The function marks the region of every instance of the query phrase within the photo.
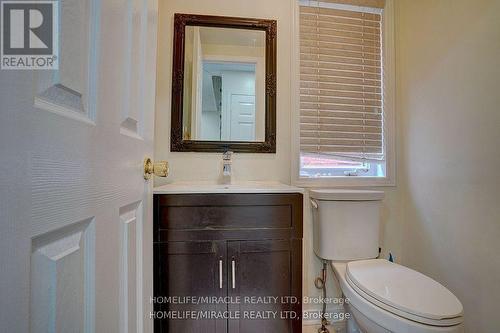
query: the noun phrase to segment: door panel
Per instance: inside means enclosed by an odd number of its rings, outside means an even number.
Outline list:
[[[173,242],[156,244],[159,259],[158,263],[157,288],[156,297],[180,297],[222,297],[226,296],[227,280],[224,278],[227,272],[226,251],[225,241],[208,241],[206,242]],[[155,326],[157,332],[210,333],[225,333],[227,327],[225,319],[217,320],[211,315],[206,319],[192,319],[188,318],[174,319],[156,319]],[[194,311],[198,314],[205,313],[209,311],[226,311],[227,307],[225,303],[207,302],[180,304],[161,302],[156,303],[155,311],[181,316],[187,312]]]
[[[97,99],[97,64],[100,48],[98,37],[100,20],[101,8],[96,0],[65,0],[60,2],[60,32],[59,45],[60,49],[59,70],[55,71],[36,71],[34,105],[40,110],[51,112],[93,125],[96,118]]]
[[[2,70],[0,74],[0,151],[2,158],[10,162],[0,165],[0,309],[0,332],[39,332],[152,332],[152,323],[149,317],[152,288],[152,184],[143,180],[141,167],[145,156],[152,156],[156,52],[157,0],[61,0],[59,14],[60,69],[56,71]],[[137,123],[135,135],[124,135],[123,124],[128,117]],[[129,93],[143,87],[132,97]],[[127,56],[133,52],[132,60]]]
[[[94,220],[86,220],[51,232],[33,239],[32,243],[31,264],[30,268],[31,272],[31,311],[30,326],[31,332],[76,332],[75,327],[82,328],[82,333],[91,331],[94,320],[94,286],[92,277],[95,255],[94,238],[95,240]]]
[[[231,118],[231,141],[256,141],[255,124],[255,95],[250,95],[232,94],[230,98],[231,100],[231,108],[230,112]]]
[[[119,292],[120,298],[120,328],[121,332],[134,332],[138,331],[138,327],[142,327],[144,319],[136,314],[143,312],[140,310],[141,304],[139,301],[143,299],[143,291],[140,287],[140,283],[142,278],[143,257],[143,215],[142,202],[137,202],[119,209],[121,222],[120,239],[120,288]]]
[[[235,283],[233,286],[233,269],[228,274],[228,281],[230,281],[228,296],[241,296],[241,303],[229,306],[231,311],[240,311],[242,319],[229,321],[229,333],[276,332],[288,333],[292,331],[292,323],[288,320],[284,320],[280,317],[292,309],[291,305],[282,301],[281,297],[293,296],[292,283],[292,257],[291,244],[289,240],[267,240],[265,241],[254,241],[228,242],[228,259],[231,269],[233,259],[235,263],[234,276]],[[269,304],[265,304],[259,300],[269,299]],[[267,318],[250,317],[260,315],[267,315]],[[276,297],[279,299],[273,299],[269,297]]]
[[[122,110],[120,132],[131,137],[143,138],[144,132],[144,114],[146,107],[147,99],[145,97],[147,86],[144,81],[145,75],[148,75],[147,68],[149,59],[145,56],[148,45],[148,41],[147,34],[152,32],[148,26],[148,3],[143,0],[127,0],[126,17],[126,39],[125,68],[124,72],[125,78],[122,83],[125,94],[124,102]]]

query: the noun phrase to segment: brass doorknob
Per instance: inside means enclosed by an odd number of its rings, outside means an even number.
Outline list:
[[[152,174],[153,174],[159,177],[167,177],[169,172],[168,162],[166,161],[160,161],[153,163],[151,159],[147,157],[144,161],[144,179],[147,180],[151,179]]]

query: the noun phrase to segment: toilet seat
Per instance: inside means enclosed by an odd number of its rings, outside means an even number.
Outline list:
[[[450,326],[460,324],[463,320],[463,308],[459,300],[446,288],[432,279],[420,273],[403,266],[381,259],[350,261],[346,266],[345,279],[352,289],[363,298],[376,306],[402,317],[423,324],[437,326]]]
[[[347,262],[332,261],[331,266],[333,270],[343,294],[346,299],[346,309],[351,312],[356,320],[360,319],[359,313],[361,315],[363,323],[369,325],[369,321],[378,328],[365,327],[366,332],[425,333],[464,333],[463,317],[459,317],[451,320],[427,320],[419,318],[408,319],[409,315],[393,307],[388,306],[365,293],[352,282],[348,282],[347,272]],[[457,324],[453,323],[460,322]]]

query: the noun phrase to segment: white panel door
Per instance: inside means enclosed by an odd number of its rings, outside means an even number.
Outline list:
[[[230,112],[231,120],[231,136],[230,134],[231,141],[255,141],[255,95],[231,94],[231,108]]]
[[[152,287],[152,183],[143,179],[143,159],[153,153],[153,130],[156,66],[157,0],[59,0],[59,70],[0,70],[0,332],[57,332],[61,333],[84,332],[153,332],[150,318]]]

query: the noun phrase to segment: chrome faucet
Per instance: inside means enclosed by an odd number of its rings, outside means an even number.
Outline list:
[[[231,182],[232,168],[232,162],[231,160],[233,151],[227,151],[223,153],[223,168],[222,179],[224,184],[230,184]]]

